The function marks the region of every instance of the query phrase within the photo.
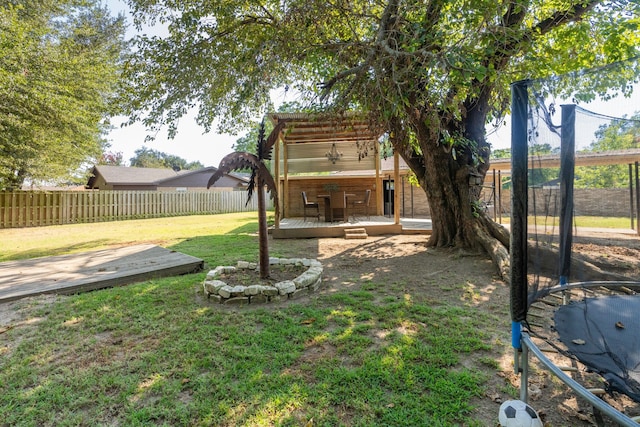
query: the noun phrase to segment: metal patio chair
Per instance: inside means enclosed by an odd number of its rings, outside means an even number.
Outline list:
[[[307,214],[307,210],[309,209],[313,210],[314,208],[316,212],[314,216],[312,217],[316,217],[319,222],[320,217],[319,204],[318,202],[312,202],[308,200],[307,195],[305,191],[302,191],[301,194],[302,195],[303,207],[304,212],[303,213],[304,220],[306,223]]]
[[[356,215],[357,210],[365,215],[366,215],[367,219],[370,219],[369,209],[371,196],[371,189],[366,189],[364,198],[360,200],[354,200],[350,203],[351,205],[351,210],[354,221],[357,220]]]

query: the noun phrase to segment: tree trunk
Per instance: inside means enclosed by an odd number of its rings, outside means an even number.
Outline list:
[[[473,225],[474,219],[471,208],[469,188],[469,171],[465,165],[460,165],[459,161],[436,141],[424,125],[418,125],[416,133],[424,155],[424,176],[418,179],[425,191],[429,202],[432,220],[432,233],[428,243],[430,246],[441,247],[456,246],[477,249],[478,244],[475,238]]]
[[[268,236],[266,213],[264,182],[261,178],[257,178],[258,183],[257,187],[258,207],[258,222],[259,228],[258,232],[259,236],[259,261],[260,275],[261,279],[266,279],[270,276],[269,263]]]
[[[503,227],[494,223],[483,211],[474,210],[488,169],[490,148],[484,137],[484,126],[487,108],[487,96],[482,96],[475,102],[465,107],[465,117],[461,120],[444,120],[442,128],[451,135],[456,135],[456,144],[448,145],[441,135],[427,126],[428,120],[424,120],[425,115],[417,114],[411,124],[422,153],[422,163],[417,167],[411,167],[427,196],[431,212],[432,232],[427,245],[435,247],[459,247],[474,250],[485,250],[491,257],[502,279],[509,281],[509,235]],[[398,148],[402,142],[397,140]]]
[[[432,182],[438,182],[439,186],[428,185],[426,190],[431,210],[433,231],[428,244],[436,247],[453,246],[475,248],[475,241],[473,233],[471,209],[469,201],[468,182],[460,182],[460,172],[452,168],[437,168],[428,166],[427,179]]]
[[[451,155],[424,156],[427,164],[425,176],[426,183],[425,188],[431,211],[432,227],[432,233],[427,245],[437,247],[453,246],[486,251],[492,259],[502,280],[509,282],[509,274],[510,262],[508,250],[509,242],[509,233],[500,225],[495,223],[482,212],[474,212],[472,207],[469,180],[469,173],[446,158]],[[437,182],[439,185],[429,185],[428,182]]]

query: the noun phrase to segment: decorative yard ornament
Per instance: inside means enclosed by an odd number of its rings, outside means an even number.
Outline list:
[[[226,174],[235,170],[251,169],[251,176],[247,190],[248,194],[247,205],[257,187],[258,200],[259,246],[259,263],[261,280],[269,277],[269,264],[268,241],[265,200],[264,193],[265,186],[274,201],[276,216],[279,212],[276,182],[264,162],[271,159],[271,151],[277,140],[279,134],[285,126],[286,121],[282,121],[277,124],[265,141],[264,119],[260,125],[256,155],[244,152],[236,152],[226,155],[221,161],[217,170],[208,181],[207,188],[211,187],[216,181]]]

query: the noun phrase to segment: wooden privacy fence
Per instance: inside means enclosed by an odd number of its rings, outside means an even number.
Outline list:
[[[200,214],[212,214],[257,211],[257,199],[255,195],[246,207],[247,191],[174,192],[152,191],[102,191],[38,192],[27,191],[15,192],[0,192],[0,228],[28,227],[91,222],[99,222],[131,219]],[[273,207],[271,199],[265,196],[268,210]]]

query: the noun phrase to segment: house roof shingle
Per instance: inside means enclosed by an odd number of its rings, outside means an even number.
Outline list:
[[[95,177],[99,173],[105,180],[108,184],[149,184],[175,177],[182,173],[190,171],[183,171],[177,172],[171,169],[151,168],[128,167],[104,165],[99,165],[94,167],[93,174]]]
[[[97,165],[92,170],[92,177],[90,177],[87,186],[89,188],[93,188],[96,178],[101,175],[107,184],[119,186],[126,185],[161,185],[179,177],[184,177],[190,175],[201,174],[204,172],[214,173],[218,169],[212,166],[195,170],[189,170],[175,171],[171,169],[155,168],[125,167],[123,166]],[[246,185],[250,179],[239,174],[230,173],[226,175]]]

